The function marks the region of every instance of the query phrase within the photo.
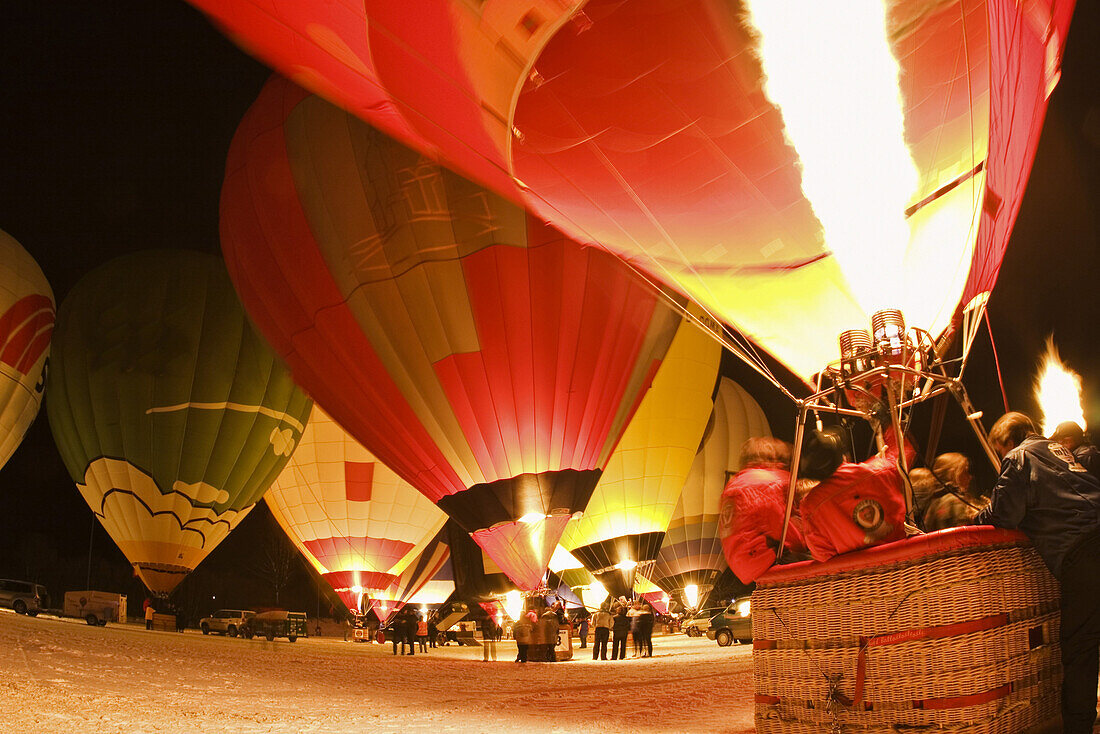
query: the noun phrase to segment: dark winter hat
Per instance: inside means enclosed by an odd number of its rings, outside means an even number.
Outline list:
[[[829,427],[822,430],[813,431],[803,445],[799,463],[799,476],[803,478],[822,480],[832,475],[844,460],[846,449],[846,443],[840,430],[834,427]]]
[[[1083,440],[1083,429],[1075,422],[1071,421],[1067,421],[1059,424],[1055,429],[1050,438],[1056,441],[1066,438],[1075,438],[1079,440]]]

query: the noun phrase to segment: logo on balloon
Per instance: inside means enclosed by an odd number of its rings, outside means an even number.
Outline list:
[[[275,455],[280,456],[289,456],[293,453],[296,443],[293,430],[289,428],[280,429],[276,427],[272,431],[269,437]]]

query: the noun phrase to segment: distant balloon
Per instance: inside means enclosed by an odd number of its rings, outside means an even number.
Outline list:
[[[68,294],[58,313],[48,409],[50,425],[61,456],[83,497],[151,592],[168,593],[241,521],[280,473],[301,438],[312,402],[293,382],[287,369],[248,322],[220,259],[189,251],[149,251],[119,258],[86,275]]]
[[[713,404],[712,397],[722,352],[719,342],[691,321],[683,321],[651,386],[619,443],[583,515],[568,524],[560,542],[615,596],[631,594],[636,569],[644,570],[655,561],[682,488],[704,432]]]
[[[294,455],[264,497],[276,520],[305,557],[340,596],[349,609],[359,611],[363,600],[386,598],[388,589],[418,556],[446,522],[447,517],[424,496],[369,453],[316,404]]]
[[[684,587],[693,584],[699,588],[699,606],[704,605],[708,594],[722,573],[728,568],[722,547],[718,524],[720,499],[729,477],[740,469],[739,455],[742,444],[750,437],[771,436],[771,431],[767,419],[759,405],[742,387],[728,378],[722,378],[715,398],[713,412],[701,447],[690,469],[674,514],[670,522],[655,565],[647,571],[648,577],[673,598],[681,594]]]
[[[387,589],[375,596],[370,602],[380,620],[384,622],[423,591],[427,593],[434,579],[444,580],[444,585],[434,585],[435,593],[441,592],[445,587],[445,568],[449,567],[450,550],[446,542],[447,533],[442,529],[423,549],[418,556],[401,571]],[[451,585],[453,590],[454,581],[452,576]]]
[[[283,80],[272,79],[246,115],[231,146],[220,207],[223,248],[232,277],[252,317],[312,396],[365,447],[454,518],[522,589],[537,588],[564,524],[585,506],[615,444],[666,351],[679,318],[658,293],[613,256],[596,248],[584,248],[510,203],[399,144],[345,112]]]
[[[50,341],[54,326],[55,308],[53,293],[41,270],[31,256],[14,238],[0,230],[0,468],[4,465],[17,448],[36,415],[41,404],[49,359]]]

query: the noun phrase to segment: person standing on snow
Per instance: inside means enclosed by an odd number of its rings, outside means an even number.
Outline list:
[[[532,634],[532,627],[534,616],[532,612],[528,612],[520,615],[519,619],[513,624],[513,637],[517,645],[517,656],[515,662],[526,663],[528,659],[528,649],[531,642]]]
[[[613,619],[605,603],[597,610],[593,616],[592,621],[594,628],[594,641],[592,657],[593,660],[607,660],[607,649],[613,623]]]
[[[1074,454],[1060,443],[1039,437],[1029,416],[1010,411],[1000,418],[990,431],[989,440],[995,451],[1002,457],[1001,472],[991,496],[990,504],[975,517],[974,524],[1022,530],[1032,541],[1045,564],[1061,584],[1060,611],[1061,656],[1063,667],[1062,702],[1063,733],[1067,734],[1091,734],[1096,717],[1098,674],[1100,666],[1100,482],[1076,460]]]
[[[626,659],[626,640],[631,628],[631,620],[627,613],[627,607],[625,603],[620,603],[615,609],[612,629],[613,633],[612,642],[612,660],[622,659]]]

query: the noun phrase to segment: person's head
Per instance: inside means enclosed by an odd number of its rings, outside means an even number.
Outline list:
[[[753,468],[774,468],[789,469],[791,458],[791,448],[789,444],[779,439],[765,436],[766,437],[752,437],[745,441],[741,448],[740,455],[740,469]]]
[[[968,492],[972,479],[969,460],[964,454],[952,452],[939,455],[933,463],[932,472],[939,481],[944,484],[951,484],[963,492]]]
[[[835,427],[830,427],[825,429],[813,431],[803,443],[798,470],[800,477],[808,479],[823,480],[832,475],[845,460],[847,451],[847,445],[840,430]]]
[[[917,467],[909,471],[909,479],[913,494],[918,507],[925,507],[938,489],[940,489],[939,483],[931,470]]]
[[[1084,430],[1075,422],[1069,420],[1058,425],[1049,439],[1059,443],[1071,451],[1085,443]]]
[[[1028,435],[1037,432],[1032,419],[1023,413],[1013,411],[1005,414],[995,422],[989,433],[989,440],[992,447],[1002,459],[1011,451],[1022,442]]]

